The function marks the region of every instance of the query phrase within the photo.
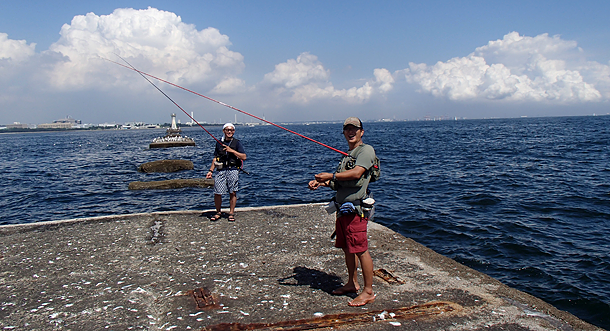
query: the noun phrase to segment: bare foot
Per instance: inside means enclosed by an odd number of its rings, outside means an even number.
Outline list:
[[[349,306],[354,307],[358,307],[366,305],[367,303],[371,303],[375,301],[376,295],[372,294],[368,294],[364,292],[363,292],[353,300],[349,302],[348,303]]]
[[[335,295],[344,295],[350,293],[356,293],[359,291],[359,287],[353,286],[343,286],[341,287],[336,289],[332,291],[332,294]]]

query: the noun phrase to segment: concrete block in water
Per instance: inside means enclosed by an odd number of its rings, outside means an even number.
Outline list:
[[[142,164],[138,167],[138,171],[146,173],[160,172],[167,173],[174,172],[182,170],[193,170],[194,166],[192,161],[184,160],[161,160],[157,161],[154,161]]]
[[[202,188],[206,187],[210,187],[214,185],[214,179],[196,178],[193,179],[178,179],[158,181],[144,182],[141,181],[131,182],[128,187],[131,190],[158,189],[174,189],[188,187],[198,187]]]

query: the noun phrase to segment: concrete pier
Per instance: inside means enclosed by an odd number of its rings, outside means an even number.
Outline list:
[[[236,222],[228,222],[226,217],[213,223],[208,218],[210,211],[189,211],[124,215],[0,227],[0,330],[302,330],[314,328],[331,330],[601,330],[532,296],[506,286],[496,280],[441,255],[372,221],[369,227],[370,249],[377,272],[374,282],[376,301],[363,307],[348,307],[348,296],[334,296],[329,293],[347,279],[342,251],[333,247],[334,215],[328,215],[320,204],[238,209]]]

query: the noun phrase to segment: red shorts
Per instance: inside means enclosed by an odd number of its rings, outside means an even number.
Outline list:
[[[368,218],[362,218],[356,214],[348,214],[340,216],[336,220],[336,236],[335,247],[339,248],[346,249],[348,253],[361,253],[368,250],[368,239],[367,232]]]

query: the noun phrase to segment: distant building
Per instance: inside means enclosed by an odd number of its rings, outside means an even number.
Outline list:
[[[79,125],[83,123],[81,122],[83,121],[74,119],[69,116],[68,115],[65,119],[61,119],[57,120],[52,123],[45,123],[37,125],[37,128],[50,129],[70,129]]]
[[[55,123],[45,123],[37,125],[37,128],[44,129],[70,129],[72,128],[72,124],[70,123],[57,123],[53,122]]]
[[[14,122],[13,124],[9,124],[5,127],[8,129],[27,129],[29,127],[28,124],[24,124],[19,122]]]
[[[82,124],[82,122],[83,121],[74,119],[69,116],[68,116],[64,119],[62,119],[54,121],[53,123],[69,123],[73,125],[80,124]]]

